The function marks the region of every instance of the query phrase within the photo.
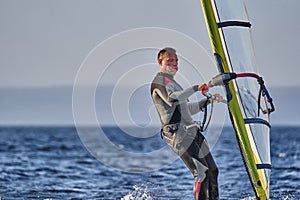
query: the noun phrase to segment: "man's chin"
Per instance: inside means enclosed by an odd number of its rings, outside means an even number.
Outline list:
[[[177,72],[177,69],[175,72],[175,70],[171,72],[171,73],[174,77]]]

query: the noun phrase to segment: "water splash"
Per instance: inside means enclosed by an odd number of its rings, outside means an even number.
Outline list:
[[[286,200],[295,200],[299,199],[297,198],[292,194],[279,194],[277,195],[272,195],[274,196],[270,199]]]
[[[134,185],[133,187],[133,191],[130,191],[128,194],[121,198],[121,200],[154,200],[155,198],[153,194],[152,194],[153,192],[151,188],[153,187],[151,183],[147,183],[139,186],[138,185]]]

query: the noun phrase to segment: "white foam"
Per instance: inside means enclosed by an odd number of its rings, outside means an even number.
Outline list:
[[[130,191],[128,195],[126,195],[120,199],[123,200],[154,200],[154,196],[153,198],[147,186],[147,185],[142,184],[141,186],[134,185],[133,187],[133,191]]]

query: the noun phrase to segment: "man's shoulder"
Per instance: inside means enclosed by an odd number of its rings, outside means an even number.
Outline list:
[[[164,77],[158,73],[158,75],[157,73],[152,82],[152,84],[159,84],[163,82]]]
[[[162,74],[157,74],[154,78],[152,82],[152,85],[156,85],[163,86],[163,87],[169,85],[171,82],[172,84],[172,79],[166,76],[160,75]]]
[[[166,85],[168,85],[171,81],[168,77],[161,75],[163,74],[158,73],[154,78],[151,84],[151,91],[152,93],[154,89],[165,90]]]
[[[156,74],[156,75],[153,80],[152,83],[156,83],[164,85],[166,85],[172,82],[172,78],[169,77],[161,73],[160,73]]]

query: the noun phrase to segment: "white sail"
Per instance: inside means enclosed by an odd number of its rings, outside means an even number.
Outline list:
[[[216,59],[218,68],[221,74],[226,74],[230,73],[234,74],[234,78],[230,78],[225,86],[227,96],[228,106],[233,124],[236,131],[244,162],[256,195],[260,199],[269,199],[269,194],[271,162],[270,149],[270,132],[269,113],[275,110],[271,99],[266,89],[262,79],[258,74],[258,69],[255,58],[251,28],[251,24],[248,18],[246,8],[242,0],[201,0],[213,49]],[[271,109],[268,108],[268,103],[271,104]]]

